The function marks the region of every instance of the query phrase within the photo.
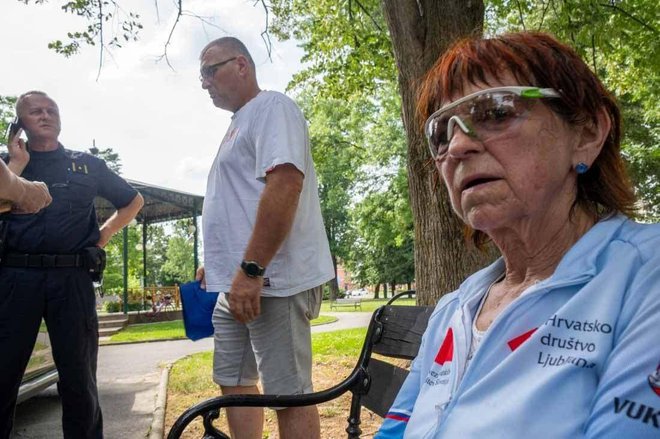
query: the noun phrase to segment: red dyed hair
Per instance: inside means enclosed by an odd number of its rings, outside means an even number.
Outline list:
[[[631,216],[635,213],[635,195],[620,151],[621,129],[621,114],[614,97],[606,90],[601,82],[574,50],[548,34],[537,32],[517,32],[486,39],[472,37],[459,41],[447,50],[427,73],[420,87],[417,105],[417,114],[421,128],[427,118],[453,95],[462,94],[465,84],[489,83],[488,79],[500,80],[506,73],[511,73],[521,85],[555,89],[561,94],[561,99],[550,99],[541,101],[570,125],[597,124],[597,113],[604,108],[611,120],[611,128],[601,151],[587,173],[579,175],[576,205],[584,209],[596,219],[618,212]],[[483,232],[468,230],[467,236],[471,238],[478,247],[482,247],[487,238]]]

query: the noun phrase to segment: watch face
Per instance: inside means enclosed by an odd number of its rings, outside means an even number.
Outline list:
[[[259,269],[255,264],[251,263],[247,263],[246,265],[246,269],[247,273],[253,276],[255,276],[258,274],[259,270]]]
[[[260,266],[255,262],[251,261],[244,261],[241,263],[241,267],[246,275],[250,277],[257,277],[263,275],[265,269]]]

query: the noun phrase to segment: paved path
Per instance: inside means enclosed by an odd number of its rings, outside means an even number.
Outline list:
[[[105,439],[141,439],[147,436],[151,425],[161,373],[161,366],[187,355],[213,349],[212,338],[196,341],[184,340],[105,346],[101,346],[99,350],[98,384],[101,404],[103,409]],[[44,439],[61,439],[61,409],[56,389],[52,386],[41,394],[19,405],[16,412],[15,438]],[[340,317],[337,322],[312,327],[313,333],[367,326],[372,313],[364,312],[350,312],[348,313],[323,313]]]

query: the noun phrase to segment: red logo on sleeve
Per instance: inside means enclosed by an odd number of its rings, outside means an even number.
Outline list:
[[[453,336],[453,331],[451,327],[448,329],[442,344],[435,358],[435,363],[436,363],[442,366],[446,362],[451,362],[453,358],[453,343],[454,345]]]

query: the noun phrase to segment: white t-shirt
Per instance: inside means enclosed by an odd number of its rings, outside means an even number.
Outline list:
[[[209,174],[203,210],[204,263],[207,291],[228,292],[233,278],[240,265],[255,223],[258,204],[264,187],[267,172],[279,164],[290,163],[304,174],[303,186],[291,231],[266,269],[262,296],[281,297],[289,296],[323,284],[335,276],[320,208],[317,179],[313,165],[306,122],[300,110],[293,101],[281,93],[270,91],[262,91],[233,115],[231,124],[223,139]]]

